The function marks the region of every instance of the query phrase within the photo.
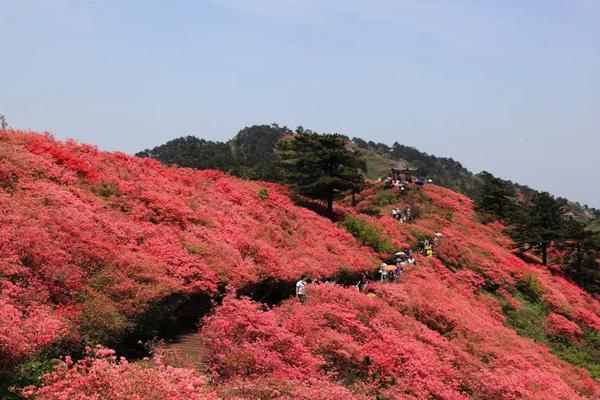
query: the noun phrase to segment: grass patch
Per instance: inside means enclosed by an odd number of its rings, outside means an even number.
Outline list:
[[[364,219],[347,215],[340,225],[345,228],[349,232],[362,244],[370,247],[380,253],[394,253],[396,250],[389,241],[382,230]]]
[[[584,328],[582,338],[579,342],[552,342],[552,350],[562,359],[572,364],[586,369],[595,380],[600,380],[600,332],[596,332],[590,329]]]
[[[107,181],[103,181],[91,188],[91,191],[95,194],[102,197],[107,198],[113,196],[120,197],[121,193],[116,183]]]
[[[583,333],[578,340],[571,340],[559,339],[548,335],[545,329],[545,320],[550,311],[539,299],[539,281],[527,278],[519,284],[518,289],[512,292],[513,296],[521,302],[521,307],[515,310],[508,305],[506,301],[498,296],[494,295],[502,304],[507,323],[521,336],[529,338],[545,345],[558,357],[572,364],[586,369],[594,379],[600,380],[600,333],[582,326]]]
[[[409,229],[410,234],[419,242],[421,242],[430,239],[430,235],[429,234],[416,229]]]
[[[373,206],[380,207],[384,207],[388,205],[397,204],[397,195],[391,190],[379,190],[376,196],[372,203]]]
[[[386,206],[395,204],[398,202],[397,195],[392,190],[383,189],[376,191],[376,195],[373,201],[360,207],[360,212],[367,215],[374,216],[380,216],[382,208],[386,207]]]
[[[258,192],[258,196],[261,201],[264,201],[268,199],[269,197],[268,189],[266,188],[261,188]]]
[[[531,302],[527,296],[518,291],[512,293],[515,298],[521,302],[521,307],[515,310],[503,304],[503,310],[509,325],[516,330],[519,335],[529,338],[541,343],[548,345],[549,341],[547,338],[545,330],[545,319],[549,311],[542,302]]]

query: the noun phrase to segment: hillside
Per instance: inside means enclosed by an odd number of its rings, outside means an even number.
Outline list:
[[[0,276],[2,283],[0,330],[1,371],[43,349],[66,346],[74,349],[83,343],[100,343],[124,349],[128,343],[150,338],[172,328],[173,314],[193,312],[196,320],[183,322],[193,325],[200,316],[200,308],[210,306],[210,299],[224,290],[225,285],[251,292],[254,284],[270,280],[286,281],[296,279],[303,273],[325,275],[372,268],[376,262],[370,251],[359,246],[352,236],[310,211],[294,206],[283,187],[267,183],[242,181],[219,172],[164,168],[156,161],[97,151],[94,147],[71,142],[63,143],[39,134],[4,131],[0,137],[0,219]]]
[[[341,222],[337,225],[309,210],[296,206],[283,185],[239,179],[216,171],[162,166],[155,160],[99,151],[93,147],[30,132],[0,131],[0,368],[4,385],[41,385],[17,393],[31,399],[307,399],[600,399],[600,303],[556,271],[516,257],[500,223],[482,224],[470,198],[432,183],[401,196],[373,181],[358,195],[356,207],[347,199],[337,208]],[[159,347],[134,363],[117,357],[124,354],[140,357],[138,340],[161,339],[190,328],[203,316],[198,342],[200,358],[191,363]],[[377,266],[401,249],[413,248],[437,232],[443,234],[431,257],[419,254],[397,283],[377,283]],[[338,284],[309,284],[306,305],[293,298],[293,283],[305,273],[315,279],[333,277]],[[373,275],[368,297],[351,285],[362,270]],[[415,216],[404,224],[390,216],[390,209],[410,205]],[[39,383],[35,376],[57,367]]]
[[[239,133],[226,143],[209,141],[191,136],[174,139],[164,144],[137,153],[138,156],[154,158],[167,165],[176,164],[180,166],[202,169],[210,168],[217,169],[245,178],[281,182],[282,176],[276,164],[278,158],[274,151],[279,138],[294,133],[287,128],[274,125],[256,125],[242,129]],[[463,167],[461,163],[451,158],[431,155],[409,146],[395,142],[392,146],[356,138],[347,138],[349,144],[361,152],[367,164],[366,178],[375,179],[389,175],[389,168],[400,160],[406,160],[417,169],[417,177],[432,179],[435,183],[473,198],[477,195],[482,185],[480,176]],[[581,221],[600,223],[600,210],[565,199],[561,199],[565,204],[565,212],[572,212]],[[531,197],[537,190],[508,180],[504,180],[505,184],[518,194],[518,198]]]

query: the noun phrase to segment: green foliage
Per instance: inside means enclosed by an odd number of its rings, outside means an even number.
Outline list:
[[[549,311],[545,305],[538,300],[534,301],[531,296],[531,288],[521,286],[518,291],[512,293],[514,297],[518,299],[521,304],[521,308],[515,309],[507,305],[505,301],[498,297],[502,304],[507,323],[520,335],[534,340],[547,346],[560,358],[572,364],[586,369],[594,379],[600,379],[600,333],[588,328],[583,328],[583,334],[579,340],[560,340],[549,335],[545,329],[545,321]],[[527,284],[535,288],[537,284],[532,284],[532,279]]]
[[[33,358],[22,363],[19,367],[15,376],[11,380],[13,385],[17,387],[25,387],[25,386],[38,384],[39,378],[44,374],[52,371],[57,361],[42,354],[41,354]]]
[[[393,191],[389,190],[379,190],[376,195],[375,199],[373,200],[372,204],[377,207],[384,207],[388,205],[397,204],[397,195]]]
[[[363,215],[364,214],[372,216],[379,216],[381,213],[381,208],[377,206],[371,205],[367,205],[369,206],[362,207],[361,206],[360,211]]]
[[[118,197],[121,193],[118,187],[114,182],[109,182],[103,181],[91,188],[91,191],[97,195],[107,198],[113,195]]]
[[[518,292],[512,293],[520,302],[522,306],[515,310],[507,306],[503,307],[507,322],[512,328],[516,330],[519,335],[530,338],[541,343],[548,344],[544,327],[546,318],[548,311],[544,304],[538,301],[532,301],[531,292],[529,288],[525,287],[520,287]],[[520,291],[525,288],[525,293]]]
[[[585,328],[582,336],[579,341],[552,341],[551,344],[552,351],[562,359],[572,364],[586,369],[594,379],[600,379],[600,332]]]
[[[0,114],[0,129],[4,130],[9,129],[9,126],[5,116],[2,114]]]
[[[562,237],[558,244],[558,248],[562,251],[563,257],[562,267],[566,274],[579,284],[583,288],[594,294],[600,293],[600,266],[597,260],[600,258],[600,232],[597,231],[576,220],[563,222]]]
[[[283,172],[279,166],[279,156],[275,151],[276,146],[282,137],[292,133],[287,127],[280,127],[276,124],[270,125],[256,125],[242,129],[229,143],[235,162],[235,166],[231,169],[235,175],[249,179],[280,182],[284,180]]]
[[[526,272],[518,283],[516,288],[531,301],[534,302],[539,302],[540,297],[543,293],[543,289],[537,277],[533,273]]]
[[[285,179],[298,194],[314,199],[325,200],[327,204],[327,213],[329,217],[333,217],[333,201],[348,192],[361,186],[364,180],[362,172],[366,167],[359,153],[347,148],[345,140],[338,134],[325,134],[321,135],[308,131],[303,131],[292,139],[279,142],[278,151],[282,160],[281,165],[285,174]]]
[[[418,241],[424,241],[429,239],[430,238],[429,234],[426,233],[415,229],[410,229],[410,232],[413,237]]]
[[[343,227],[349,232],[362,244],[370,247],[380,253],[386,253],[390,254],[396,251],[383,232],[377,227],[364,219],[347,215],[341,225]]]
[[[188,167],[198,169],[218,169],[227,172],[231,171],[236,165],[233,155],[228,144],[224,143],[209,141],[190,136],[175,139],[152,149],[147,149],[136,154],[138,157],[148,157],[156,159],[165,164],[176,164],[184,167]]]
[[[489,224],[495,221],[496,217],[493,215],[489,213],[485,212],[475,212],[474,214],[474,218],[476,221],[485,225]]]
[[[542,253],[542,264],[547,265],[547,249],[550,245],[561,237],[562,224],[561,211],[561,205],[553,196],[546,192],[542,192],[533,196],[529,204],[513,214],[514,224],[513,228],[509,232],[513,239],[520,247],[527,250],[532,249],[536,249]]]
[[[269,197],[268,189],[266,188],[261,188],[258,193],[258,197],[263,201],[267,200]]]
[[[361,204],[360,208],[360,212],[367,215],[374,216],[379,216],[383,207],[397,203],[397,195],[393,191],[381,189],[377,191],[374,200],[367,204]]]
[[[154,158],[165,164],[176,164],[180,166],[198,169],[216,169],[248,179],[272,181],[279,182],[283,181],[282,170],[278,167],[279,157],[275,152],[275,148],[279,140],[286,134],[291,134],[290,130],[285,127],[280,127],[276,124],[270,125],[256,125],[244,128],[232,139],[228,143],[208,141],[191,136],[184,137],[172,140],[160,146],[137,153],[136,156]]]
[[[391,148],[387,148],[387,154],[395,160],[404,159],[417,168],[417,175],[423,177],[431,178],[435,183],[469,195],[473,195],[477,182],[472,173],[465,168],[458,162],[451,158],[437,157],[420,151],[412,147],[402,145],[396,142]],[[379,144],[375,147],[385,151],[385,148]]]
[[[483,170],[478,176],[482,182],[481,186],[479,187],[475,196],[475,207],[480,211],[487,212],[492,214],[501,219],[505,219],[511,216],[514,206],[514,202],[515,190],[502,180]]]

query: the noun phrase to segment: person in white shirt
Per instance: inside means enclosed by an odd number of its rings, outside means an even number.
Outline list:
[[[305,277],[302,277],[296,284],[296,295],[299,299],[303,305],[305,302],[305,297],[307,282]]]
[[[387,280],[388,272],[386,269],[387,265],[386,263],[382,263],[379,271],[380,273],[381,278],[380,278],[382,283]]]

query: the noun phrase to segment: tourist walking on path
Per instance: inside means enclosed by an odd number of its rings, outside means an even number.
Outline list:
[[[305,277],[303,276],[296,284],[296,295],[299,299],[302,304],[306,303],[305,302],[305,298],[306,288],[307,282]]]

